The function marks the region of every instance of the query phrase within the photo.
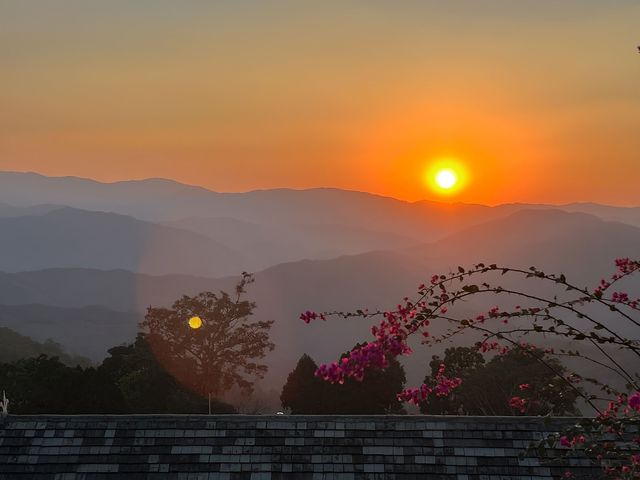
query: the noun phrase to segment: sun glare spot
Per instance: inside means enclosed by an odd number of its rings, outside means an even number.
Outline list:
[[[190,328],[194,329],[198,329],[202,326],[202,322],[203,323],[201,318],[197,316],[193,316],[195,317],[190,318],[188,322]]]

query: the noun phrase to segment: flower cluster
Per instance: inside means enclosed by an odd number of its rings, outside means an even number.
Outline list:
[[[462,384],[462,380],[459,378],[448,378],[445,374],[446,365],[442,363],[439,368],[438,372],[435,379],[436,380],[435,385],[431,387],[425,384],[420,385],[419,387],[406,389],[397,395],[398,400],[418,405],[426,400],[432,394],[442,397],[450,395],[453,390],[457,388]]]
[[[326,318],[324,314],[319,314],[313,311],[306,311],[301,314],[299,318],[308,324],[309,323],[313,320],[319,319],[324,321]]]
[[[618,270],[619,274],[626,275],[632,273],[636,270],[640,268],[640,261],[635,261],[628,258],[619,258],[614,261]]]
[[[586,441],[586,437],[583,435],[578,435],[571,438],[565,436],[561,436],[559,440],[560,445],[567,448],[573,448],[576,446],[584,444]]]
[[[411,353],[411,349],[400,339],[396,337],[388,337],[381,341],[375,341],[356,348],[352,350],[338,361],[330,364],[323,364],[316,371],[314,375],[332,383],[344,383],[346,378],[352,378],[359,381],[363,380],[365,372],[368,368],[386,369],[388,365],[388,355],[395,357],[401,355],[407,355]]]
[[[525,413],[528,404],[527,400],[523,398],[518,396],[515,396],[511,398],[509,402],[509,406],[513,409],[518,411],[521,413]]]

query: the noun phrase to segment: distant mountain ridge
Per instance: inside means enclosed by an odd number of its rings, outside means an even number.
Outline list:
[[[66,267],[76,268],[121,269],[152,274],[189,273],[194,275],[217,276],[235,274],[250,266],[244,264],[240,254],[210,238],[192,232],[146,222],[119,214],[87,211],[68,207],[62,207],[42,214],[0,219],[0,270],[9,272]]]
[[[68,355],[64,350],[60,344],[48,339],[43,342],[38,342],[26,336],[20,334],[6,327],[0,327],[0,363],[8,363],[27,358],[37,357],[41,355],[46,355],[50,357],[57,357],[63,363],[70,366],[77,366],[75,365],[87,366],[91,364],[88,358]]]
[[[608,220],[616,220],[640,226],[640,207],[617,207],[584,203],[561,205],[506,204],[493,207],[469,204],[452,204],[427,201],[409,202],[374,194],[330,188],[318,188],[302,190],[282,189],[258,190],[241,193],[222,193],[166,179],[133,180],[108,183],[77,177],[50,177],[34,173],[0,172],[0,202],[22,207],[46,204],[68,206],[81,209],[118,213],[149,221],[168,222],[197,217],[210,219],[223,217],[269,225],[294,224],[347,225],[430,240],[467,226],[503,216],[525,208],[556,209],[594,214]]]
[[[50,339],[63,346],[66,352],[88,358],[95,362],[102,360],[106,355],[109,348],[134,340],[137,329],[137,323],[140,318],[139,314],[132,312],[117,312],[104,307],[66,308],[34,304],[32,305],[0,305],[0,325],[1,325],[39,342],[45,342]]]

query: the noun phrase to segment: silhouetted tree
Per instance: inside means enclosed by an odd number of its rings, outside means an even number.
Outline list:
[[[144,331],[155,355],[170,374],[194,391],[205,397],[209,394],[218,395],[235,385],[250,393],[255,378],[263,378],[268,366],[257,362],[274,349],[274,345],[269,339],[269,331],[274,321],[249,322],[256,306],[254,302],[242,299],[246,286],[253,282],[253,276],[245,273],[236,287],[234,297],[225,292],[216,293],[204,292],[193,297],[185,296],[175,302],[171,308],[149,308],[141,326]],[[188,322],[193,315],[202,318],[202,326],[197,329],[190,328]]]
[[[120,413],[124,412],[124,403],[120,392],[110,379],[100,371],[93,368],[69,367],[60,362],[58,358],[41,355],[35,358],[22,359],[15,362],[0,364],[0,387],[5,390],[11,401],[9,412],[19,414],[44,414]]]
[[[446,365],[445,374],[448,377],[453,378],[457,377],[463,379],[463,385],[481,368],[485,366],[485,359],[475,348],[461,347],[454,347],[445,349],[445,356],[444,360],[434,355],[429,365],[431,372],[425,379],[425,383],[433,385],[437,374],[443,361]],[[473,403],[473,399],[468,397],[469,391],[461,387],[457,387],[446,397],[431,396],[429,401],[421,404],[420,408],[423,413],[438,414],[456,414],[466,412],[465,406]]]
[[[193,392],[178,383],[159,363],[155,357],[144,335],[140,333],[133,344],[115,347],[109,350],[109,357],[104,360],[98,371],[104,374],[117,386],[121,393],[124,401],[124,408],[127,413],[206,413],[208,409],[208,399]],[[213,413],[236,413],[233,407],[225,403],[213,400],[211,405]]]
[[[327,389],[324,382],[314,375],[317,365],[311,357],[304,353],[299,360],[295,368],[288,376],[287,381],[284,386],[280,397],[283,408],[290,409],[292,414],[316,414],[327,413],[327,407],[324,403],[325,399],[322,398]]]
[[[360,382],[352,379],[347,379],[344,384],[331,384],[320,379],[314,375],[318,365],[306,354],[300,358],[296,367],[289,375],[281,395],[281,401],[284,408],[290,409],[292,414],[402,414],[406,412],[396,397],[397,392],[402,389],[406,380],[404,369],[396,359],[391,360],[386,370],[372,369],[366,372],[364,381]]]
[[[557,415],[575,415],[579,413],[575,405],[578,395],[566,382],[536,358],[542,352],[532,353],[524,349],[513,349],[502,355],[495,355],[487,364],[475,348],[458,347],[446,349],[444,361],[435,355],[430,365],[431,374],[426,377],[425,383],[432,384],[442,362],[446,365],[445,376],[462,378],[463,384],[446,397],[433,396],[420,405],[421,412],[428,414],[508,415],[520,414],[535,415],[544,415],[550,413]],[[527,398],[527,409],[519,410],[510,406],[510,400],[514,397]],[[557,372],[566,373],[565,367],[555,358],[549,358],[544,361]]]

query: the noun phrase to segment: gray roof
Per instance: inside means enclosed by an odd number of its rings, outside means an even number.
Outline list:
[[[531,442],[571,420],[555,419],[550,427],[541,418],[521,417],[353,416],[245,416],[239,415],[209,416],[138,416],[8,416],[0,426],[0,480],[27,479],[77,480],[110,479],[300,479],[355,479],[532,480],[560,478],[570,465],[576,473],[599,475],[599,470],[586,459],[562,459],[558,465],[542,464],[537,457],[518,457]]]

